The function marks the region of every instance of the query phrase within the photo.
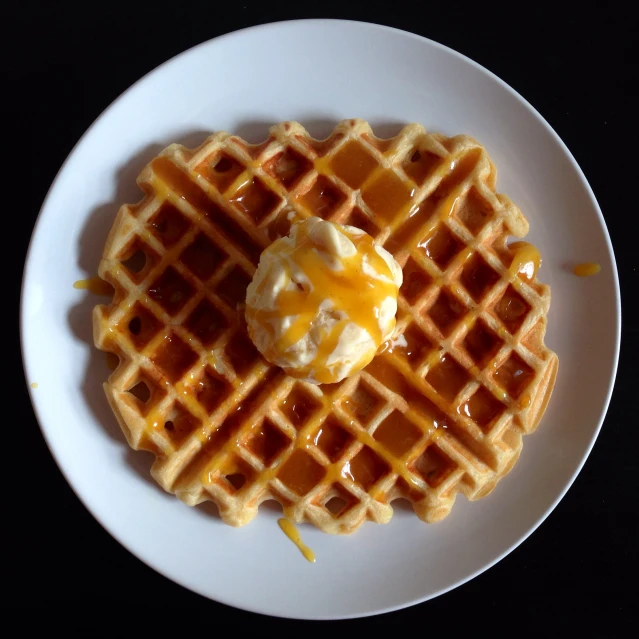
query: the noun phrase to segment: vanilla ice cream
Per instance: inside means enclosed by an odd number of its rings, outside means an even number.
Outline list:
[[[390,253],[374,242],[371,236],[352,226],[343,226],[312,217],[292,225],[289,236],[277,240],[262,253],[255,275],[247,290],[246,313],[249,334],[258,349],[268,361],[283,368],[289,375],[315,383],[337,382],[360,370],[370,362],[381,345],[392,336],[395,325],[398,290],[402,283],[402,270]]]

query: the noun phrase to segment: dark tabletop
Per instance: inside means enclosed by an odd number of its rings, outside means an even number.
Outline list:
[[[5,500],[2,521],[2,576],[5,606],[49,607],[45,617],[53,629],[87,615],[101,623],[83,626],[92,634],[136,609],[149,609],[141,617],[149,622],[199,618],[214,632],[229,623],[256,631],[309,629],[309,623],[261,617],[211,602],[165,579],[123,549],[82,506],[62,476],[44,444],[29,401],[19,358],[17,310],[24,253],[41,203],[62,162],[91,122],[122,92],[145,73],[181,51],[213,37],[251,25],[294,18],[337,17],[381,23],[418,33],[463,53],[498,75],[537,108],[568,146],[587,177],[603,211],[614,244],[621,282],[624,322],[621,359],[613,398],[599,439],[577,480],[553,513],[527,541],[490,570],[460,588],[422,605],[373,619],[332,623],[333,629],[370,630],[384,626],[404,634],[409,623],[424,634],[445,629],[452,632],[543,629],[548,632],[586,622],[590,629],[601,623],[609,635],[637,614],[637,574],[639,418],[632,400],[639,378],[632,358],[638,356],[637,289],[637,234],[639,213],[636,194],[638,148],[637,52],[639,25],[636,18],[612,3],[559,13],[559,3],[543,7],[512,2],[507,10],[485,2],[468,9],[458,2],[385,2],[378,11],[365,2],[356,10],[296,9],[309,3],[263,3],[259,10],[247,3],[174,2],[165,10],[160,2],[82,3],[75,10],[70,3],[4,3],[0,11],[2,29],[4,154],[10,164],[2,205],[10,262],[5,262],[5,273],[10,272],[11,326],[7,336],[13,365],[4,369],[11,386],[2,389],[6,407],[3,463]],[[288,10],[271,8],[269,4],[289,5]],[[25,616],[27,623],[42,618]]]

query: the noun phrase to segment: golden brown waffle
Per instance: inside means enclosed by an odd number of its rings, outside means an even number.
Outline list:
[[[487,494],[514,464],[522,447],[522,435],[534,430],[545,409],[554,384],[558,357],[543,345],[550,294],[548,287],[519,273],[519,266],[535,253],[529,247],[507,248],[508,235],[522,236],[529,230],[526,219],[507,197],[495,193],[495,169],[483,147],[469,137],[430,135],[418,124],[407,125],[393,140],[378,140],[363,120],[341,122],[326,141],[314,140],[298,122],[274,125],[265,144],[251,145],[226,133],[213,134],[195,151],[172,144],[143,170],[138,182],[146,195],[140,203],[121,207],[106,244],[98,274],[116,287],[112,303],[94,309],[95,346],[120,357],[105,386],[107,398],[132,448],[154,452],[153,477],[189,505],[212,499],[226,524],[243,525],[254,518],[262,501],[275,498],[292,521],[309,521],[328,533],[351,533],[366,520],[385,522],[392,518],[391,500],[406,497],[422,520],[432,523],[448,515],[458,491],[475,500]],[[315,386],[294,380],[265,362],[247,337],[243,309],[245,292],[262,251],[272,240],[287,234],[292,220],[314,215],[363,229],[390,250],[403,267],[396,340],[363,371],[336,385]]]

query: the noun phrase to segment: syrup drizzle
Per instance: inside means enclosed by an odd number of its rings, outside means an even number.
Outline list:
[[[315,564],[316,558],[312,550],[303,543],[300,533],[292,522],[284,518],[280,518],[278,521],[278,525],[284,533],[298,548],[306,560]]]

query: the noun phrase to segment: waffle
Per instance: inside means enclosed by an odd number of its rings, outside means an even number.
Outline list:
[[[106,243],[98,274],[115,288],[112,303],[94,308],[95,346],[120,358],[103,388],[130,446],[155,454],[151,473],[161,486],[191,506],[211,499],[225,522],[238,527],[252,520],[264,500],[275,499],[291,521],[310,522],[328,533],[351,533],[367,520],[383,523],[392,518],[394,498],[409,499],[418,518],[433,523],[448,515],[459,491],[472,500],[485,496],[512,467],[521,452],[522,436],[535,430],[549,400],[557,370],[557,356],[543,344],[551,291],[521,265],[534,263],[537,254],[528,244],[506,245],[510,235],[521,237],[529,230],[525,217],[508,198],[495,192],[496,171],[484,148],[470,137],[432,135],[416,124],[407,125],[394,139],[378,139],[362,120],[345,120],[324,141],[313,139],[298,122],[274,125],[266,142],[255,146],[226,133],[216,133],[194,150],[171,144],[143,170],[137,182],[145,194],[140,203],[121,207]],[[312,215],[362,228],[393,254],[403,268],[404,282],[399,295],[396,335],[363,371],[337,384],[317,386],[295,380],[263,360],[247,336],[243,305],[246,291],[264,247],[288,232],[292,222]]]

